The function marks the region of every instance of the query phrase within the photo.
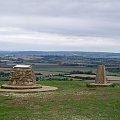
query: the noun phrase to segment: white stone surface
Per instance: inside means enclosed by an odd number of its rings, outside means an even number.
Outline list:
[[[17,65],[12,68],[31,68],[31,65]]]

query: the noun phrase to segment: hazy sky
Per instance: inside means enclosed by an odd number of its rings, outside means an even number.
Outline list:
[[[0,0],[0,50],[45,50],[49,51],[54,50],[67,50],[88,51],[97,51],[116,52],[120,52],[120,0]]]

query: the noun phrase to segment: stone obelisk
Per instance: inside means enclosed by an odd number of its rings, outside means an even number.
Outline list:
[[[107,80],[105,66],[103,65],[99,65],[96,72],[96,76],[95,83],[93,83],[87,84],[88,88],[90,86],[92,86],[105,87],[110,85],[113,83],[107,83]]]
[[[106,78],[106,73],[105,66],[103,65],[99,65],[97,69],[96,76],[95,84],[96,83],[97,84],[106,84],[107,83]]]

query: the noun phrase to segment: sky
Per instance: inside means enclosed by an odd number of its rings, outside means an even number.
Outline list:
[[[0,0],[0,50],[15,51],[31,50],[36,51],[74,51],[107,52],[116,52],[120,53],[120,0]]]

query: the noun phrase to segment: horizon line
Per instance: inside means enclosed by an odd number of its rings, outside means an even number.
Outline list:
[[[120,52],[116,52],[102,51],[87,51],[73,50],[0,50],[0,52],[82,52],[95,53],[113,53],[117,54],[115,53],[120,54]]]

